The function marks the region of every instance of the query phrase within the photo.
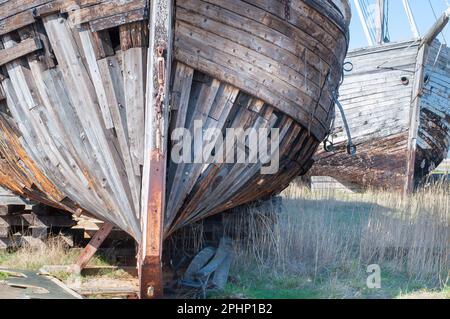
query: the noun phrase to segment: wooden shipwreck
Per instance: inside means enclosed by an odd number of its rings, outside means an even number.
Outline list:
[[[311,165],[311,157],[329,131],[334,103],[333,92],[337,91],[348,46],[349,7],[347,1],[335,0],[153,0],[91,1],[12,0],[0,2],[0,63],[1,67],[0,162],[0,185],[24,197],[78,214],[89,214],[115,225],[131,234],[140,245],[140,273],[143,284],[142,296],[159,295],[161,243],[166,236],[178,228],[212,214],[280,192],[297,176],[306,172]],[[280,169],[273,175],[260,175],[261,162],[249,164],[173,163],[170,158],[171,149],[170,134],[176,128],[194,129],[195,120],[202,120],[205,128],[280,128]]]
[[[341,115],[337,115],[334,132],[328,139],[334,143],[334,150],[320,148],[315,155],[315,163],[309,174],[313,176],[328,176],[351,188],[380,188],[412,191],[418,183],[438,166],[447,156],[450,143],[450,49],[436,39],[449,20],[449,9],[430,31],[427,35],[416,40],[394,43],[382,43],[383,37],[379,39],[380,43],[367,48],[350,51],[347,58],[349,72],[346,73],[339,91],[339,98],[345,113],[357,154],[353,156],[347,155],[347,137]]]

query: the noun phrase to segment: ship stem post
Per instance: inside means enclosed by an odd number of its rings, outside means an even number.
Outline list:
[[[168,134],[169,104],[169,79],[171,63],[173,0],[154,0],[150,2],[149,35],[150,41],[147,62],[147,85],[146,96],[144,162],[142,185],[141,212],[142,236],[140,244],[138,263],[138,271],[140,279],[140,298],[148,299],[163,298],[162,257],[162,245],[164,233],[164,222]]]
[[[404,193],[405,195],[413,193],[415,185],[415,167],[417,147],[417,141],[419,137],[420,115],[420,101],[423,95],[423,90],[425,79],[425,64],[428,57],[429,49],[431,44],[448,24],[450,20],[450,7],[443,14],[435,23],[421,40],[415,68],[415,78],[413,96],[411,104],[409,119],[408,155],[408,158],[406,172],[406,182],[404,188]]]

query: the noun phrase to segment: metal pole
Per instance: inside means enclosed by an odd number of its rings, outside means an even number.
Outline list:
[[[356,155],[356,147],[353,143],[351,132],[345,113],[345,111],[343,107],[338,98],[337,92],[333,92],[335,104],[338,106],[339,110],[340,111],[344,126],[347,136],[348,142],[347,147],[347,151],[349,155],[354,156]]]
[[[412,32],[415,39],[421,38],[416,24],[415,19],[410,6],[409,4],[409,0],[403,0],[403,3],[405,10],[410,26]]]
[[[385,31],[384,27],[385,21],[385,14],[384,16],[385,8],[385,0],[379,0],[377,1],[376,22],[376,41],[379,45],[384,43]]]
[[[355,6],[357,10],[363,29],[365,35],[368,42],[369,46],[373,46],[374,44],[374,43],[370,34],[369,28],[367,22],[364,17],[364,14],[363,14],[360,2],[360,0],[354,0]]]
[[[173,0],[152,0],[150,6],[149,32],[150,42],[148,54],[148,64],[146,100],[145,131],[145,159],[143,171],[141,216],[143,235],[139,255],[140,298],[163,298],[162,261],[162,253],[163,229],[165,203],[167,150],[168,118],[169,79],[171,66]]]

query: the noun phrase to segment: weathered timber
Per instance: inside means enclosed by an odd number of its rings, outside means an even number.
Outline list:
[[[7,1],[3,3],[0,4],[0,20],[4,20],[8,18],[19,14],[29,9],[32,9],[48,3],[54,1],[52,0],[22,0],[20,1]]]
[[[15,60],[25,56],[34,52],[42,48],[42,44],[39,38],[29,38],[22,41],[16,45],[6,49],[0,50],[0,66],[4,65]]]
[[[5,19],[0,22],[0,35],[3,35],[16,30],[23,27],[34,23],[35,21],[34,15],[32,11],[33,10],[28,10],[16,15],[10,17]]]
[[[69,20],[71,24],[76,25],[80,25],[84,23],[106,18],[125,13],[145,8],[146,0],[125,0],[120,2],[114,1],[101,1],[95,4],[69,11]],[[129,22],[123,19],[122,18],[121,24]]]
[[[90,21],[89,26],[90,26],[90,30],[94,32],[128,24],[135,22],[139,22],[148,19],[147,9],[143,8],[131,11],[117,14],[109,17],[97,19],[93,21]]]
[[[31,202],[21,197],[2,187],[0,187],[0,207],[6,207],[6,211],[8,211],[8,206],[13,205],[20,205],[22,206],[31,204]],[[3,214],[1,213],[0,213],[1,216]]]

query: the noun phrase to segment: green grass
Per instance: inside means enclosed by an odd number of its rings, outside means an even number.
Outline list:
[[[442,288],[432,288],[428,282],[412,280],[405,274],[388,270],[382,271],[381,289],[369,289],[366,284],[367,275],[362,268],[353,273],[333,273],[320,275],[315,281],[307,276],[299,274],[295,276],[288,274],[275,277],[259,275],[250,271],[234,270],[231,276],[231,280],[223,291],[210,293],[209,298],[220,298],[227,299],[231,298],[254,299],[396,299],[415,298],[450,299],[450,289],[446,286]]]
[[[449,298],[447,285],[449,276],[448,241],[450,197],[448,187],[443,184],[418,190],[413,196],[404,196],[395,192],[373,191],[357,194],[330,191],[314,192],[302,187],[292,186],[282,194],[283,207],[280,213],[270,205],[236,209],[234,214],[227,214],[225,220],[225,230],[240,236],[235,242],[235,256],[231,274],[232,279],[223,292],[217,292],[210,296],[216,298],[270,298],[304,299],[381,298],[385,299],[408,298]],[[366,267],[370,264],[378,264],[381,268],[381,289],[369,289],[366,284],[367,278]]]
[[[9,274],[4,272],[1,272],[0,270],[0,281],[5,280],[9,278]]]
[[[227,284],[226,288],[223,291],[211,293],[210,298],[238,298],[261,299],[313,299],[320,298],[320,292],[314,287],[312,283],[300,277],[290,276],[274,278],[272,277],[266,278],[262,275],[260,276],[256,274],[246,271],[244,276],[242,275],[231,276],[231,282]]]

